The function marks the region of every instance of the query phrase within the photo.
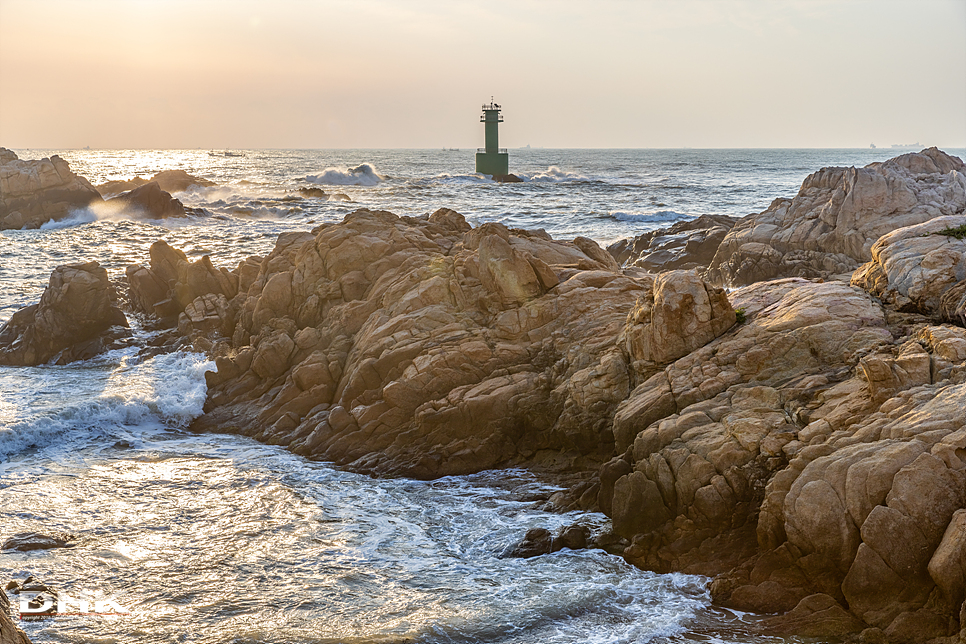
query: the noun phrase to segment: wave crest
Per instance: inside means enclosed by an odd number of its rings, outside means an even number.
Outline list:
[[[328,167],[321,174],[305,176],[305,180],[311,183],[330,185],[350,185],[368,187],[372,187],[383,181],[384,177],[378,174],[372,165],[365,163],[353,168],[344,168]]]
[[[578,173],[562,170],[557,166],[549,166],[546,171],[539,172],[534,174],[517,173],[516,174],[526,181],[535,182],[554,182],[577,181],[587,181],[589,178]]]
[[[67,217],[57,220],[51,219],[40,226],[40,230],[55,230],[73,227],[93,222],[98,219],[97,215],[89,208],[71,210]]]

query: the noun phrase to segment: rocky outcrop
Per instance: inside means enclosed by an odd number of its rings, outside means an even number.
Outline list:
[[[234,329],[234,311],[229,309],[228,301],[239,292],[239,279],[250,280],[253,273],[245,263],[235,272],[215,268],[207,254],[195,262],[190,262],[184,253],[160,240],[151,245],[149,266],[131,265],[126,268],[126,275],[130,290],[130,304],[135,311],[155,316],[166,326],[178,326],[182,336],[194,336],[196,331],[204,335],[210,334],[231,336]]]
[[[591,541],[591,530],[586,526],[576,524],[559,528],[554,536],[549,530],[542,528],[535,528],[527,531],[523,540],[507,551],[504,556],[518,558],[529,558],[566,549],[576,550],[587,548]]]
[[[58,364],[91,357],[102,351],[110,341],[126,333],[108,333],[112,327],[127,327],[127,321],[120,309],[115,306],[116,293],[108,278],[106,270],[96,262],[57,267],[53,272],[39,303],[19,309],[0,329],[0,364],[28,366],[46,363],[56,358]]]
[[[944,297],[948,291],[961,284],[966,285],[966,240],[940,232],[966,225],[966,214],[935,218],[923,223],[898,229],[883,236],[871,247],[872,260],[856,270],[852,277],[852,283],[881,298],[891,306],[901,311],[912,311],[934,315],[939,314],[949,322],[962,323],[959,313],[962,285],[946,302],[953,304],[943,309]]]
[[[159,172],[149,179],[142,178],[137,176],[129,180],[120,180],[110,181],[96,186],[97,191],[104,197],[113,196],[128,192],[152,182],[157,183],[161,190],[171,193],[183,192],[194,186],[207,187],[217,185],[212,181],[199,177],[192,176],[185,171],[180,170],[168,170]]]
[[[896,229],[923,223],[937,217],[962,213],[966,207],[966,174],[962,161],[931,147],[919,153],[907,154],[862,168],[825,168],[807,177],[794,199],[776,199],[764,212],[744,218],[724,237],[706,275],[713,283],[739,286],[782,277],[828,278],[832,276],[845,276],[872,258],[872,245],[882,236]]]
[[[16,534],[4,541],[0,549],[24,552],[35,550],[43,550],[57,548],[72,547],[77,539],[75,535],[64,533],[46,534],[34,532]]]
[[[55,155],[48,159],[36,160],[21,160],[11,151],[0,147],[0,229],[37,228],[51,219],[56,220],[66,217],[71,210],[86,207],[92,203],[101,201],[100,195],[87,180],[73,173],[66,161]]]
[[[615,532],[632,540],[624,557],[646,569],[717,574],[711,596],[726,606],[757,612],[790,612],[768,624],[774,631],[830,637],[870,627],[880,629],[889,642],[922,641],[958,633],[962,597],[959,518],[966,501],[966,332],[953,326],[921,326],[914,336],[893,337],[881,306],[858,289],[839,283],[816,283],[795,279],[755,284],[730,294],[735,306],[745,310],[747,322],[668,366],[636,388],[615,412],[614,431],[620,455],[601,468],[599,506],[613,518]]]
[[[109,200],[106,204],[110,212],[132,214],[140,218],[159,219],[186,217],[186,213],[183,204],[168,192],[163,190],[157,182],[152,181],[121,195]]]
[[[650,369],[724,332],[736,320],[723,292],[706,285],[693,273],[671,273],[659,280],[623,276],[613,258],[591,240],[553,241],[546,233],[512,230],[491,222],[473,230],[456,212],[443,208],[425,219],[401,218],[387,212],[355,211],[339,224],[322,226],[313,234],[287,233],[251,275],[251,262],[239,268],[239,295],[227,304],[238,312],[229,354],[217,359],[218,372],[209,374],[209,404],[195,428],[238,431],[359,470],[429,478],[522,462],[574,468],[599,462],[613,451],[611,417],[633,382],[631,359]],[[624,330],[622,346],[613,341]]]
[[[621,265],[638,267],[651,272],[685,269],[705,269],[710,265],[721,242],[739,219],[722,215],[703,215],[695,219],[680,221],[667,228],[642,234],[634,238],[623,239],[606,248]]]
[[[639,536],[628,556],[648,569],[721,572],[716,568],[729,560],[707,543],[753,519],[764,483],[785,465],[787,445],[795,440],[796,411],[808,403],[813,392],[842,378],[852,354],[864,346],[892,340],[881,311],[864,292],[841,284],[818,284],[794,279],[756,285],[732,294],[734,302],[745,310],[747,321],[729,333],[680,358],[636,387],[615,412],[614,431],[618,457],[601,471],[600,507],[614,519],[615,532],[628,538]],[[753,535],[745,550],[754,551]]]

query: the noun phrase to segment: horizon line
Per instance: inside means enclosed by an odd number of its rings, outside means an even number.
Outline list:
[[[405,150],[418,151],[476,152],[476,147],[454,148],[428,147],[222,147],[96,147],[14,146],[5,149],[16,150],[108,151],[122,150],[143,151],[149,150],[170,151],[336,151],[359,150],[373,151],[384,150],[401,151]],[[867,147],[839,146],[809,146],[805,147],[761,146],[744,147],[726,146],[702,147],[698,146],[648,147],[590,147],[586,146],[572,147],[532,146],[507,147],[507,150],[679,150],[835,150],[918,151],[931,148],[944,149],[966,149],[966,144],[960,145],[907,145]]]

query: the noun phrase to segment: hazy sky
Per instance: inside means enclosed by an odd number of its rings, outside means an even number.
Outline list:
[[[475,147],[484,143],[479,106],[493,95],[505,110],[500,145],[559,147],[862,147],[904,143],[966,148],[966,0],[635,1],[359,0],[0,0],[0,147],[195,148]]]

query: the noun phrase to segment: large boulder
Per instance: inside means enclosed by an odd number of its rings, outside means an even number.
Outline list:
[[[38,303],[18,310],[0,329],[0,364],[25,366],[43,364],[58,356],[59,363],[90,357],[101,350],[102,335],[114,326],[127,327],[127,321],[123,313],[115,306],[116,294],[105,269],[95,262],[57,267],[51,275],[49,283]]]
[[[930,147],[919,153],[907,154],[862,168],[824,168],[806,178],[797,196],[792,199],[777,199],[763,212],[743,219],[727,234],[718,249],[706,275],[714,283],[737,286],[770,279],[795,276],[809,278],[848,275],[860,264],[872,260],[872,245],[882,236],[896,229],[916,225],[937,217],[960,214],[966,206],[966,177],[962,160]]]
[[[668,228],[644,233],[634,238],[624,239],[609,245],[607,249],[621,265],[635,266],[651,272],[659,272],[671,270],[706,268],[710,265],[721,242],[739,219],[723,215],[703,215],[694,219],[677,222]]]
[[[131,214],[143,218],[155,219],[178,218],[187,216],[182,203],[168,192],[163,190],[157,182],[152,181],[110,200],[106,203],[111,212]]]
[[[137,176],[129,180],[112,180],[99,185],[95,187],[101,195],[105,197],[113,196],[136,189],[150,182],[156,182],[161,190],[171,193],[183,192],[193,186],[206,187],[217,185],[212,181],[199,177],[192,176],[182,169],[157,172],[152,178],[148,179]]]
[[[48,159],[36,160],[21,160],[11,151],[0,147],[0,229],[36,228],[51,219],[56,220],[66,217],[72,210],[86,207],[92,203],[102,201],[101,196],[86,179],[75,174],[71,171],[67,162],[55,155]]]
[[[914,311],[932,315],[941,314],[949,321],[959,322],[955,305],[950,312],[942,309],[943,296],[951,289],[966,280],[966,240],[942,232],[966,227],[966,214],[934,218],[923,223],[898,229],[883,236],[871,247],[872,259],[854,272],[851,284],[864,288],[900,311]]]

